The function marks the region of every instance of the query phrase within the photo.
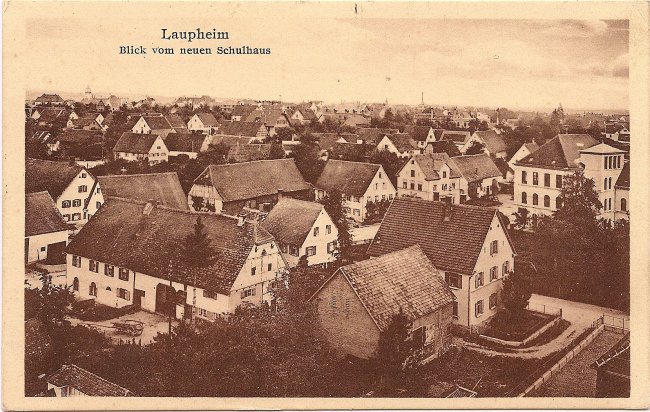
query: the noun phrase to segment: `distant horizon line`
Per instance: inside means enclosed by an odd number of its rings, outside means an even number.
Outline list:
[[[195,94],[190,94],[175,96],[163,95],[155,94],[137,93],[129,95],[120,95],[118,92],[94,92],[91,94],[103,97],[108,97],[114,95],[119,98],[125,98],[130,101],[134,101],[146,98],[150,98],[168,100],[172,102],[182,97],[192,98],[193,97],[199,98],[205,96],[212,98],[216,101],[225,100],[233,100],[276,101],[282,103],[295,103],[321,101],[328,105],[344,104],[348,103],[371,104],[383,104],[386,102],[379,102],[365,101],[360,99],[350,100],[341,100],[337,102],[324,99],[303,99],[300,101],[292,101],[276,99],[259,99],[247,97],[216,97],[212,95],[206,94],[199,95]],[[551,112],[559,106],[521,107],[509,107],[505,105],[488,105],[441,103],[426,103],[425,101],[424,106],[437,107],[484,108],[494,110],[497,108],[503,108],[511,111],[532,112]],[[562,105],[564,111],[596,113],[612,113],[629,114],[629,109],[615,108],[616,109],[592,108],[576,108]],[[63,97],[64,95],[75,96],[83,96],[85,92],[57,91],[46,91],[43,89],[26,90],[26,92],[26,99],[29,95],[52,94],[58,94]],[[408,106],[413,107],[421,105],[421,102],[415,103],[401,103],[403,102],[392,103],[389,101],[388,106]]]

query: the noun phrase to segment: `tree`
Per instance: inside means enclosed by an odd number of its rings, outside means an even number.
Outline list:
[[[292,156],[294,159],[297,167],[305,179],[312,184],[316,182],[322,171],[324,166],[324,163],[319,154],[320,149],[318,145],[314,143],[302,143],[295,146],[293,150]]]
[[[512,272],[503,280],[503,289],[501,294],[501,298],[504,306],[512,316],[519,316],[526,307],[532,295],[530,288],[530,280],[525,277],[524,275],[518,272]]]
[[[285,153],[281,143],[272,143],[270,149],[269,155],[269,159],[281,159],[285,157]]]
[[[213,263],[215,256],[215,252],[211,245],[211,241],[206,231],[200,215],[199,215],[194,226],[194,232],[185,238],[185,243],[182,250],[185,262],[190,266],[196,268],[206,267]],[[194,317],[196,305],[196,272],[194,272],[193,284],[192,321],[194,321]]]
[[[564,177],[560,196],[562,200],[562,205],[555,213],[555,217],[559,219],[590,227],[594,227],[600,210],[602,206],[595,188],[595,184],[593,180],[585,177],[583,170],[577,170],[574,174]]]
[[[528,209],[523,207],[519,207],[517,212],[515,212],[515,220],[514,225],[513,225],[515,229],[524,229],[528,226],[529,222],[529,213]]]
[[[349,233],[349,227],[346,214],[344,210],[342,194],[336,190],[330,190],[321,201],[326,211],[336,226],[338,231],[337,247],[334,253],[339,261],[339,263],[345,264],[345,262],[351,261],[351,237]]]
[[[474,141],[469,147],[465,153],[465,155],[473,155],[480,154],[484,153],[484,145],[478,141]]]
[[[293,130],[289,127],[282,127],[280,128],[276,128],[275,131],[275,136],[271,138],[272,141],[277,143],[281,143],[283,141],[291,141],[293,138]]]
[[[386,150],[376,150],[376,149],[372,151],[369,160],[370,163],[378,164],[382,165],[385,172],[395,187],[397,187],[397,174],[399,171],[408,160],[409,159],[403,159],[399,157],[394,153]]]
[[[380,333],[377,350],[374,360],[381,377],[384,388],[388,390],[395,389],[396,384],[402,379],[405,364],[412,351],[412,346],[408,340],[410,333],[410,322],[400,307],[399,313],[394,315],[385,330]]]

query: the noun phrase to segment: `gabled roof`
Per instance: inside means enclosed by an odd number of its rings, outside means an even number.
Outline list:
[[[540,146],[537,144],[533,142],[531,143],[525,143],[521,146],[527,147],[525,148],[530,152],[528,153],[532,153],[538,150]]]
[[[238,219],[222,215],[196,214],[162,206],[148,207],[144,202],[122,199],[110,198],[72,240],[66,252],[142,273],[168,281],[168,273],[173,281],[193,285],[196,280],[197,287],[228,295],[253,246],[272,241],[272,236],[264,229],[253,223],[245,223],[238,227]],[[192,234],[199,215],[210,239],[210,244],[215,252],[215,258],[205,267],[192,267],[186,261],[182,247],[188,234]],[[150,209],[148,214],[143,212]]]
[[[477,138],[481,139],[489,153],[494,155],[500,152],[504,152],[508,149],[504,138],[493,130],[488,130],[486,131],[476,131],[475,134]]]
[[[176,172],[169,172],[165,173],[140,174],[128,175],[110,175],[97,177],[104,198],[114,197],[134,200],[146,202],[151,201],[159,202],[161,205],[185,211],[189,210],[186,196],[182,189],[181,185]]]
[[[453,131],[445,130],[442,134],[440,138],[442,140],[450,140],[457,144],[463,144],[467,142],[471,136],[469,131]]]
[[[585,149],[580,150],[580,153],[595,154],[621,154],[626,153],[625,151],[611,146],[602,142],[600,143]]]
[[[367,128],[366,128],[359,128],[355,131],[358,136],[358,139],[360,139],[365,143],[371,145],[376,146],[385,135],[389,136],[395,133],[399,133],[398,129]]]
[[[419,245],[415,245],[376,258],[358,262],[342,267],[338,271],[351,286],[376,324],[380,331],[384,331],[390,324],[393,317],[401,312],[411,321],[421,318],[455,301],[454,295],[439,272],[423,252]]]
[[[65,109],[61,108],[38,108],[40,115],[37,121],[40,123],[51,123],[58,119],[62,117],[67,117]]]
[[[271,150],[271,144],[236,144],[230,146],[227,156],[228,161],[243,162],[247,162],[261,160],[265,160],[269,158]]]
[[[76,164],[71,164],[67,162],[61,162],[37,159],[26,159],[25,191],[28,193],[47,191],[54,199],[58,198],[71,182],[84,168]]]
[[[97,122],[95,117],[89,118],[91,117],[87,117],[83,116],[85,117],[80,117],[76,119],[71,119],[70,121],[75,128],[80,128],[92,126],[96,126],[97,128],[101,127],[98,122]]]
[[[337,160],[330,159],[326,163],[322,172],[315,186],[319,189],[327,190],[337,190],[346,195],[363,196],[374,177],[380,169],[382,165],[368,163]]]
[[[274,160],[262,160],[249,162],[218,165],[210,165],[194,182],[201,181],[207,171],[210,182],[225,202],[257,198],[257,197],[277,194],[279,189],[286,193],[307,190],[311,187],[304,179],[295,164],[293,159],[278,159]]]
[[[274,125],[280,117],[284,115],[281,109],[258,108],[249,114],[245,120],[248,122],[261,122],[266,125]]]
[[[232,111],[232,116],[237,116],[246,117],[252,113],[257,107],[254,105],[235,105]]]
[[[36,98],[36,101],[40,103],[64,102],[64,101],[60,95],[56,94],[51,94],[43,93],[42,95]]]
[[[616,182],[615,187],[620,188],[624,188],[629,189],[630,185],[630,163],[627,161],[624,165],[622,170],[618,177]]]
[[[85,145],[97,143],[102,143],[102,136],[101,132],[86,130],[69,129],[64,131],[55,138],[62,143]]]
[[[426,147],[424,151],[429,151],[429,150],[433,153],[446,153],[449,157],[461,156],[461,153],[458,147],[452,141],[448,140],[439,140],[441,141],[429,142]]]
[[[63,219],[53,199],[47,191],[41,191],[43,192],[27,193],[25,197],[25,235],[26,237],[49,233],[64,231],[70,230]]]
[[[395,133],[386,137],[390,140],[400,153],[410,152],[414,149],[417,149],[417,144],[411,137],[408,133]]]
[[[205,134],[195,133],[169,133],[164,139],[165,144],[170,151],[181,152],[189,152],[198,153],[200,150],[205,140],[206,136]]]
[[[142,116],[146,122],[149,127],[153,130],[169,130],[174,128],[172,126],[164,116]]]
[[[236,121],[229,122],[225,122],[220,125],[218,131],[219,134],[228,135],[242,136],[255,137],[258,133],[263,124],[260,122]]]
[[[438,172],[445,165],[449,159],[449,156],[445,153],[427,153],[423,154],[419,154],[412,156],[411,160],[416,162],[425,176],[425,180],[436,180],[440,179]],[[407,162],[398,173],[399,174],[404,167],[411,162]]]
[[[580,154],[580,150],[588,148],[598,143],[594,138],[586,134],[559,134],[539,147],[539,149],[520,160],[516,165],[541,167],[548,168],[578,168],[578,161]]]
[[[196,115],[201,121],[205,127],[215,127],[219,126],[219,123],[215,116],[211,113],[197,113]]]
[[[424,252],[438,269],[466,274],[472,274],[494,216],[498,216],[501,227],[505,230],[503,218],[496,208],[450,204],[409,198],[395,198],[385,215],[378,231],[368,250],[369,256],[378,256],[414,245],[420,245]],[[514,246],[507,234],[510,245],[514,252]]]
[[[410,134],[414,141],[420,141],[425,142],[432,127],[429,126],[407,126],[403,132]]]
[[[169,114],[165,116],[166,119],[169,124],[175,129],[186,129],[187,127],[187,122],[184,121],[180,115],[173,113],[175,114]]]
[[[113,148],[113,152],[120,152],[142,154],[147,154],[150,150],[156,140],[160,136],[156,134],[140,134],[128,132],[124,132]]]
[[[284,197],[274,207],[262,223],[262,226],[279,242],[300,247],[310,233],[313,226],[320,213],[324,210],[324,205],[317,203]]]
[[[469,182],[473,182],[485,179],[485,178],[498,177],[502,175],[502,173],[489,155],[485,154],[479,154],[475,155],[469,155],[454,157],[449,159],[448,164],[452,170],[457,173]]]
[[[47,382],[57,387],[72,387],[78,390],[88,396],[116,397],[129,396],[134,396],[132,392],[99,376],[73,364],[64,365],[55,373],[47,377]]]
[[[341,136],[336,133],[313,133],[312,136],[317,139],[317,143],[321,150],[330,150],[334,146],[337,141],[341,139]]]

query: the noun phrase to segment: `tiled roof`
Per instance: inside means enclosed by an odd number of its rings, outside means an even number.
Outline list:
[[[25,197],[25,236],[27,237],[42,234],[63,231],[68,231],[68,227],[56,206],[55,202],[47,191],[28,193]]]
[[[44,109],[40,108],[38,109],[40,116],[37,121],[40,123],[51,123],[61,117],[66,115],[66,111],[61,108],[48,108]]]
[[[476,137],[480,138],[489,152],[494,155],[500,152],[506,151],[507,147],[506,143],[502,136],[498,134],[493,130],[489,130],[485,131],[476,131],[475,133]]]
[[[437,128],[435,129],[434,130],[434,134],[436,141],[437,141],[441,140],[442,136],[445,131],[445,129]]]
[[[317,143],[321,150],[330,150],[341,137],[336,133],[313,133],[312,136],[317,139]]]
[[[358,128],[356,131],[358,138],[362,140],[365,143],[371,145],[376,146],[385,135],[389,136],[395,133],[399,133],[398,129],[367,128],[366,128]]]
[[[179,128],[182,129],[187,128],[187,122],[184,121],[180,115],[176,114],[169,114],[165,116],[165,117],[168,123],[175,129]]]
[[[134,396],[130,391],[99,376],[73,364],[63,365],[57,372],[47,377],[47,382],[58,387],[71,387],[76,389],[88,396],[111,397]]]
[[[417,149],[417,144],[411,137],[408,133],[396,133],[388,136],[388,137],[398,150],[401,153],[409,152],[413,150],[413,149]]]
[[[199,118],[205,127],[214,127],[219,126],[219,123],[216,118],[212,113],[197,113],[198,118]]]
[[[413,139],[417,141],[421,141],[424,142],[428,136],[429,132],[431,128],[430,126],[407,126],[403,132],[410,134]]]
[[[310,232],[316,220],[323,209],[323,205],[318,203],[283,197],[271,211],[261,225],[279,242],[300,247]]]
[[[615,187],[625,188],[629,189],[630,185],[630,163],[626,162],[624,165],[622,170],[618,177],[617,181],[616,182]]]
[[[153,130],[168,130],[173,129],[172,125],[170,124],[164,116],[143,116],[148,126]]]
[[[81,128],[91,126],[95,126],[95,124],[98,128],[100,127],[94,117],[93,118],[87,117],[81,117],[79,118],[70,120],[72,121],[73,127],[77,128]]]
[[[513,173],[515,172],[510,168],[510,166],[506,160],[502,158],[493,158],[492,160],[501,173],[502,177],[506,177],[508,172]]]
[[[594,138],[586,134],[560,134],[545,143],[536,151],[523,158],[515,164],[524,166],[526,165],[551,168],[578,168],[577,162],[580,155],[580,150],[588,148],[599,143]]]
[[[442,140],[450,140],[458,144],[464,144],[471,136],[469,131],[451,131],[445,130],[442,134],[440,138]]]
[[[26,193],[46,191],[56,200],[76,176],[84,169],[80,166],[66,162],[61,162],[37,159],[26,159],[25,168],[26,166],[25,187]]]
[[[102,192],[105,198],[113,197],[122,198],[146,202],[149,201],[156,201],[165,206],[185,211],[189,210],[186,196],[182,189],[181,185],[176,172],[169,172],[165,173],[140,174],[128,175],[118,175],[98,176],[97,178]]]
[[[368,163],[337,160],[330,159],[326,163],[324,168],[315,186],[319,189],[327,190],[337,190],[345,195],[363,196],[375,175],[382,165]]]
[[[626,151],[611,146],[604,143],[600,143],[585,149],[580,150],[581,153],[600,154],[622,154]]]
[[[413,156],[412,158],[418,165],[424,174],[426,180],[436,180],[440,179],[438,172],[442,166],[446,164],[449,158],[449,156],[445,153],[426,153],[424,154],[418,154]]]
[[[256,105],[235,105],[232,111],[232,116],[237,116],[246,117],[256,109]]]
[[[245,120],[248,122],[262,122],[263,124],[272,126],[276,124],[276,122],[283,114],[281,109],[269,109],[265,108],[263,109],[257,109],[250,113]]]
[[[245,144],[249,144],[257,139],[247,136],[223,135],[212,135],[214,136],[209,136],[208,141],[208,146],[211,145],[224,144],[228,146],[241,145]]]
[[[170,151],[181,152],[191,152],[196,153],[200,152],[202,146],[205,140],[206,136],[205,134],[195,133],[169,133],[164,139],[165,144]]]
[[[606,123],[605,126],[605,133],[609,134],[613,134],[622,130],[622,129],[627,127],[626,125],[618,123]]]
[[[231,288],[253,246],[272,240],[271,234],[254,223],[246,223],[239,227],[237,219],[222,215],[196,214],[160,206],[154,207],[149,214],[144,214],[145,203],[123,199],[109,198],[103,206],[72,240],[66,252],[128,269],[166,280],[169,274],[174,281],[187,284],[195,284],[199,287],[224,294],[229,294]],[[205,267],[193,267],[187,264],[182,249],[186,237],[194,232],[194,226],[200,215],[215,254],[213,261]],[[170,273],[169,262],[173,262]]]
[[[401,312],[411,321],[418,319],[439,309],[453,302],[455,297],[440,273],[423,252],[420,246],[416,245],[378,257],[358,262],[340,268],[339,272],[350,284],[377,325],[381,332],[389,326],[393,316]]]
[[[57,136],[57,140],[63,143],[86,145],[88,144],[101,143],[102,141],[102,134],[96,131],[69,129],[71,130],[66,130]]]
[[[113,152],[120,152],[142,154],[147,154],[158,137],[160,136],[156,134],[140,134],[128,132],[124,132],[113,148]]]
[[[477,154],[477,155],[461,156],[450,158],[448,164],[452,170],[456,172],[469,182],[473,182],[485,179],[485,178],[498,177],[502,175],[502,173],[488,154]]]
[[[38,97],[37,97],[36,101],[40,103],[64,102],[64,101],[60,95],[56,94],[49,94],[45,93]]]
[[[309,190],[310,186],[304,179],[295,164],[293,159],[278,159],[276,160],[264,160],[249,162],[220,165],[210,165],[206,170],[214,187],[225,202],[257,198],[257,197],[276,194],[280,189],[286,193]],[[204,176],[203,172],[197,180]]]
[[[461,154],[459,149],[452,141],[448,140],[442,140],[438,141],[432,142],[427,143],[427,146],[425,150],[429,150],[433,153],[445,153],[451,157],[460,156]]]
[[[259,160],[264,160],[269,158],[271,150],[271,144],[237,144],[235,145],[231,145],[227,156],[228,161],[239,162],[247,162]]]
[[[533,142],[531,143],[524,143],[523,146],[524,146],[528,149],[529,153],[532,153],[538,150],[540,146]]]
[[[465,205],[449,205],[444,202],[435,202],[418,199],[395,198],[387,211],[377,233],[368,250],[369,256],[378,256],[418,244],[438,269],[466,274],[472,274],[483,245],[484,241],[495,215],[499,216],[500,224],[504,228],[504,222],[497,210],[493,208]],[[446,214],[449,220],[444,220]],[[508,236],[510,245],[514,248]]]
[[[595,368],[601,368],[623,376],[630,377],[631,362],[630,353],[630,334],[628,331],[621,339],[596,361],[591,366]]]
[[[227,135],[242,136],[255,137],[259,131],[262,126],[262,122],[235,121],[225,122],[220,125],[218,131],[219,134]]]

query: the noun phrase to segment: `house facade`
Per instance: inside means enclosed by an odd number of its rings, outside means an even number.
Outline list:
[[[53,200],[47,190],[42,192],[30,193],[26,194],[25,199],[25,265],[37,261],[45,261],[51,264],[62,263],[64,258],[63,252],[68,242],[70,229],[63,219]]]
[[[200,132],[208,134],[212,134],[218,129],[219,125],[218,121],[212,113],[197,113],[188,121],[187,125],[187,129],[194,132]]]
[[[113,152],[115,159],[122,159],[128,161],[146,161],[151,165],[169,161],[169,151],[162,137],[156,134],[146,133],[145,134],[124,132],[113,148]]]
[[[359,262],[339,268],[310,299],[315,305],[320,323],[325,332],[325,336],[332,348],[339,353],[369,360],[376,355],[381,334],[390,326],[393,316],[403,313],[409,321],[410,338],[415,347],[417,361],[442,355],[451,344],[451,330],[454,295],[419,246],[414,246],[372,259]],[[429,293],[420,293],[423,289]]]
[[[454,322],[463,327],[470,328],[481,324],[498,312],[501,306],[501,291],[503,287],[503,280],[514,269],[516,253],[512,242],[505,226],[506,221],[497,209],[466,205],[451,205],[444,202],[434,202],[417,199],[397,198],[389,208],[374,239],[368,248],[368,255],[375,257],[414,245],[419,245],[444,278],[456,297],[453,307]]]
[[[67,281],[76,295],[86,299],[94,299],[99,303],[114,307],[136,305],[147,311],[168,314],[180,319],[192,317],[213,320],[218,316],[230,312],[243,303],[255,305],[273,302],[272,288],[283,273],[286,263],[273,237],[255,222],[225,216],[197,214],[147,203],[120,199],[109,199],[94,219],[75,236],[67,249]],[[193,233],[199,215],[209,238],[214,256],[200,266],[192,266],[179,248],[186,236]]]
[[[390,201],[396,196],[396,190],[381,165],[365,163],[329,159],[326,164],[315,186],[315,196],[317,201],[323,199],[329,191],[337,190],[344,196],[344,207],[348,217],[359,223],[363,222],[368,216],[367,207],[370,202]]]
[[[54,373],[46,377],[48,395],[51,394],[56,397],[75,397],[79,396],[110,397],[134,396],[132,392],[74,364],[64,364]]]
[[[284,197],[278,202],[261,224],[276,240],[290,268],[297,266],[301,257],[306,257],[308,266],[326,266],[336,260],[338,229],[322,204]]]
[[[475,144],[480,144],[483,148],[483,152],[493,157],[505,159],[507,156],[507,146],[503,137],[493,130],[488,130],[486,131],[476,131],[463,145],[460,151],[464,154]]]

